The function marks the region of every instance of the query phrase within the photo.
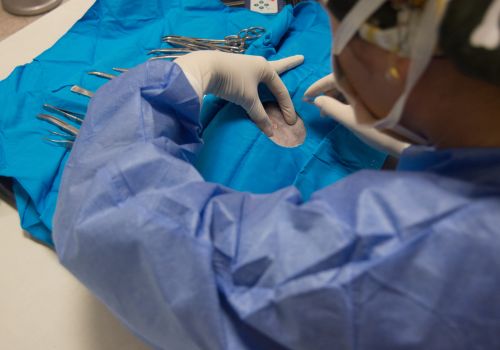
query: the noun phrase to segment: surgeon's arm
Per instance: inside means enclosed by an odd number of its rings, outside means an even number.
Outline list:
[[[361,237],[355,234],[347,223],[353,212],[341,191],[323,192],[304,204],[293,187],[268,195],[241,193],[204,181],[191,163],[199,144],[199,97],[177,64],[157,61],[140,66],[104,85],[91,100],[87,115],[64,172],[54,223],[54,242],[61,262],[116,314],[132,330],[155,348],[178,349],[235,349],[234,342],[239,333],[230,324],[230,314],[278,344],[296,349],[346,348],[351,344],[353,332],[351,296],[342,286],[370,258],[372,242],[390,241],[392,237]],[[344,268],[348,261],[353,269]]]

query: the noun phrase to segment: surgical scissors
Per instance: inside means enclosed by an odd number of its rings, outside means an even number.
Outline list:
[[[212,43],[200,40],[194,38],[182,37],[177,37],[169,36],[163,41],[169,44],[193,51],[204,50],[216,50],[220,51],[236,53],[240,53],[244,52],[244,48],[241,46],[227,45],[229,44]]]
[[[261,37],[266,31],[266,29],[262,27],[251,27],[240,30],[237,34],[229,35],[221,39],[213,39],[189,37],[178,35],[167,35],[162,37],[162,41],[175,47],[156,49],[152,50],[147,54],[163,54],[150,58],[150,60],[166,58],[177,58],[184,54],[196,51],[205,50],[214,50],[232,53],[244,53],[248,47],[249,43]]]
[[[205,39],[193,38],[178,36],[167,36],[162,40],[170,44],[188,47],[204,49],[214,49],[230,51],[240,51],[244,50],[245,44],[245,39],[241,39],[237,38],[235,39],[213,40]]]
[[[246,44],[246,42],[255,40],[259,38],[266,32],[266,28],[254,26],[256,27],[251,27],[240,30],[237,34],[227,36],[222,39],[210,39],[190,37],[175,35],[168,35],[163,37],[162,40],[165,41],[173,39],[176,40],[182,40],[205,43],[206,44],[221,45],[238,46],[242,46],[242,44]]]

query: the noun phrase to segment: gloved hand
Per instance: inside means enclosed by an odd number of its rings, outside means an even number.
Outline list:
[[[201,100],[205,94],[212,94],[241,106],[246,110],[250,117],[267,136],[271,137],[273,133],[272,123],[266,113],[258,95],[258,83],[265,83],[275,97],[283,113],[286,122],[292,126],[296,121],[296,114],[289,93],[278,75],[301,64],[305,58],[301,55],[293,56],[275,61],[267,61],[264,57],[226,53],[215,51],[198,51],[183,56],[175,60],[182,70],[197,93]]]
[[[366,143],[375,148],[392,155],[398,157],[410,144],[398,140],[372,127],[358,123],[358,120],[363,120],[363,108],[349,92],[339,87],[333,74],[330,74],[317,81],[307,89],[304,95],[306,99],[314,99],[313,103],[321,110],[322,115],[326,115],[334,119],[352,131]],[[335,94],[342,91],[350,104],[345,104],[332,97],[321,94]]]

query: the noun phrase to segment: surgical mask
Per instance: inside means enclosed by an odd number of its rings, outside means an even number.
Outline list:
[[[500,45],[500,0],[494,0],[490,5],[482,21],[474,31],[471,36],[470,41],[471,46],[488,50],[496,50]]]
[[[354,91],[345,78],[337,58],[352,39],[361,29],[369,19],[387,0],[359,0],[343,20],[335,34],[334,49],[334,73],[342,91],[351,101],[355,99],[357,115],[360,110],[362,115],[357,116],[361,123],[380,129],[389,129],[416,144],[428,144],[427,139],[399,124],[408,98],[416,84],[427,68],[433,56],[438,45],[438,34],[442,19],[450,0],[427,0],[419,17],[418,24],[408,37],[408,41],[404,54],[411,60],[409,71],[403,92],[398,99],[388,115],[382,119],[377,119],[359,100],[348,96]],[[377,35],[373,36],[376,45],[387,49],[383,43],[389,46],[393,46],[389,39],[391,34],[384,36],[382,32]]]

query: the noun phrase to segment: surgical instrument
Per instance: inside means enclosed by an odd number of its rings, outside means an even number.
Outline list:
[[[70,140],[75,140],[76,136],[74,136],[70,135],[57,132],[53,131],[50,131],[51,134],[62,137],[66,138]]]
[[[83,118],[82,120],[83,115],[59,108],[48,104],[43,104],[43,108],[47,110],[56,112],[66,117],[67,118],[80,124],[83,122]]]
[[[73,146],[74,142],[74,140],[65,140],[53,139],[45,137],[44,140],[58,145],[61,145],[67,148],[71,148]]]
[[[183,55],[170,55],[166,54],[168,55],[161,55],[152,57],[148,60],[166,59],[173,59],[181,57]]]
[[[208,41],[207,39],[200,39],[184,37],[168,36],[163,39],[164,42],[180,47],[184,47],[186,51],[209,50],[215,50],[234,53],[243,53],[245,49],[245,45],[243,40],[239,41],[236,41],[237,39],[231,41],[227,41],[223,40],[223,42]]]
[[[226,36],[224,39],[210,39],[189,37],[176,35],[168,35],[163,37],[162,40],[165,41],[171,39],[187,40],[190,41],[206,43],[211,44],[220,44],[239,45],[243,43],[243,42],[252,41],[259,38],[266,32],[265,28],[257,26],[246,28],[241,30],[236,34]]]
[[[116,77],[117,76],[112,74],[96,71],[92,71],[87,73],[90,75],[93,75],[99,77],[107,79],[112,79]]]
[[[78,128],[54,116],[46,114],[39,114],[37,117],[42,120],[46,121],[58,127],[65,132],[65,134],[58,132],[54,131],[50,131],[51,134],[57,136],[64,138],[62,139],[44,138],[45,141],[51,142],[56,144],[65,146],[67,148],[71,148],[76,137],[79,131]],[[82,124],[84,115],[77,113],[64,109],[48,104],[44,104],[43,107],[46,110],[50,111],[55,112],[76,123]]]
[[[63,130],[66,134],[54,131],[50,131],[51,134],[57,136],[64,138],[62,139],[57,139],[45,137],[43,139],[46,141],[69,148],[71,148],[79,132],[78,128],[54,116],[46,114],[39,114],[36,118],[43,120],[52,124]],[[51,110],[57,112],[70,119],[78,123],[81,123],[82,119],[75,115],[82,116],[80,114],[68,111],[48,104],[44,104],[43,107],[46,109]]]
[[[148,52],[149,55],[154,54],[163,54],[161,55],[155,56],[150,58],[149,60],[166,59],[173,59],[181,57],[183,54],[193,52],[193,50],[192,49],[184,48],[162,48],[158,49],[155,49]]]
[[[99,71],[91,71],[87,73],[87,74],[96,76],[108,79],[112,79],[118,76],[118,75],[107,73]],[[119,68],[113,67],[112,70],[120,73],[126,72],[130,69],[123,68]],[[158,50],[153,50],[151,51],[164,52],[169,52],[167,51],[162,51],[167,49],[160,49],[157,51]],[[177,51],[174,52],[178,52],[178,49]]]
[[[67,135],[52,131],[50,133],[57,136],[63,137],[63,139],[53,139],[46,137],[43,139],[46,141],[54,143],[58,145],[62,145],[66,147],[67,148],[71,148],[76,138],[77,137],[73,136]]]
[[[76,85],[75,85],[71,87],[71,91],[78,94],[91,98],[92,97],[94,93],[88,90]]]
[[[227,1],[223,1],[226,6],[233,7],[241,7],[245,5],[245,1],[243,0],[236,0],[232,1],[226,0]]]
[[[172,53],[172,54],[179,53],[188,53],[192,52],[192,50],[187,48],[161,48],[159,49],[154,49],[148,52],[148,54],[163,53],[169,54]]]
[[[74,136],[78,135],[79,129],[74,126],[55,117],[47,114],[38,114],[37,118],[48,122],[58,127],[62,130],[68,133],[72,136]]]
[[[167,35],[162,37],[162,41],[175,47],[156,49],[152,50],[147,54],[162,54],[151,58],[149,60],[162,59],[168,59],[177,58],[181,55],[196,51],[205,50],[214,50],[231,53],[244,53],[248,47],[248,44],[262,36],[266,31],[266,29],[262,27],[251,27],[240,30],[237,34],[227,36],[222,39],[212,39],[189,37],[177,35]]]

